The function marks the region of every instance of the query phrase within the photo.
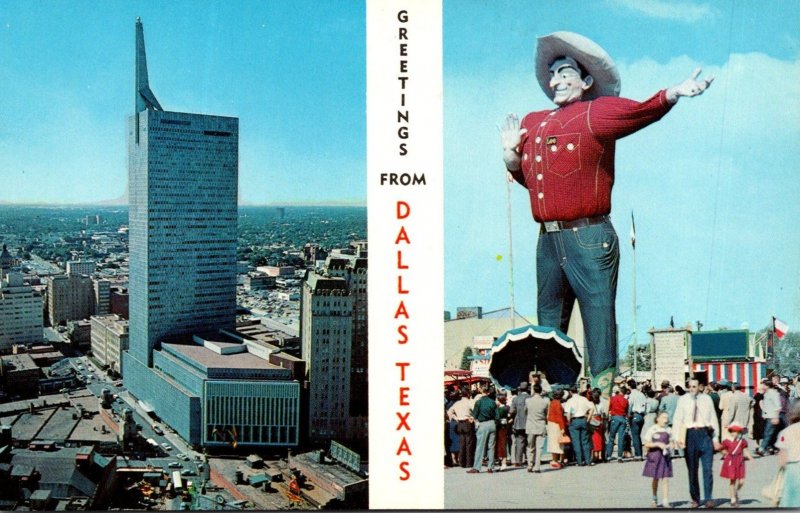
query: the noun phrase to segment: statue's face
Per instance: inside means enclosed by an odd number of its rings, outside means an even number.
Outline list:
[[[580,73],[568,63],[558,67],[555,71],[551,71],[551,77],[549,85],[554,93],[553,101],[559,106],[563,106],[576,101],[580,100],[584,93],[591,87],[593,80],[590,74],[581,79]]]

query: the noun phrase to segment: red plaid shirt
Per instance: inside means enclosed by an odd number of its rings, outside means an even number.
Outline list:
[[[521,154],[521,170],[512,173],[515,179],[529,190],[532,213],[536,221],[564,221],[609,214],[611,209],[611,191],[614,180],[614,160],[616,140],[635,132],[663,117],[673,107],[666,99],[666,92],[663,90],[642,103],[627,99],[610,96],[603,96],[591,101],[578,101],[551,111],[532,112],[525,116],[520,126],[528,130],[517,149]]]

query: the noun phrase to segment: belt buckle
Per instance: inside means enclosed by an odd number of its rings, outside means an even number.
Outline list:
[[[546,232],[556,232],[560,231],[560,229],[558,221],[547,221],[543,223]]]

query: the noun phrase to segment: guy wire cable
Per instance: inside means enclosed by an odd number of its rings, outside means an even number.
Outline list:
[[[705,319],[708,322],[711,287],[712,287],[712,279],[716,233],[718,207],[719,199],[720,181],[725,128],[725,122],[727,107],[728,88],[730,79],[731,67],[731,54],[734,16],[735,0],[731,0],[730,4],[731,6],[728,45],[728,71],[725,77],[723,91],[723,100],[719,144],[718,161],[714,202],[709,263],[706,300]]]

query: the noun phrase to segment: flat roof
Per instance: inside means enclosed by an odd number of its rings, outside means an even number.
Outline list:
[[[162,346],[167,347],[175,351],[207,368],[259,369],[278,369],[281,367],[271,364],[266,360],[248,352],[237,353],[233,354],[219,354],[203,346],[197,345],[190,345],[167,343],[162,343]],[[213,342],[217,344],[220,342]]]

